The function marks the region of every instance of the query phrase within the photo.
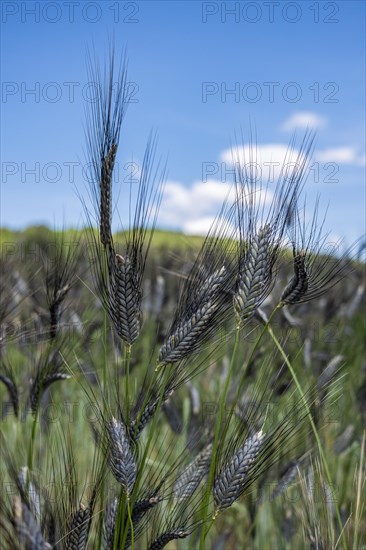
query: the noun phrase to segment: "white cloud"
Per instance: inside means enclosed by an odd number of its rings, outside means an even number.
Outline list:
[[[175,212],[184,214],[188,213],[201,215],[212,211],[212,209],[219,205],[230,195],[231,200],[234,198],[234,189],[230,183],[225,183],[215,180],[208,180],[207,182],[195,181],[191,187],[185,186],[179,182],[172,181],[168,181],[164,188],[164,197],[162,207],[166,209],[172,208]]]
[[[359,163],[361,166],[365,166],[366,164],[366,154],[362,155],[364,156],[359,157]]]
[[[312,112],[305,112],[297,112],[292,115],[282,124],[281,129],[285,131],[293,131],[302,128],[309,128],[314,129],[319,128],[325,126],[326,122],[326,118],[322,116]]]
[[[212,226],[225,200],[231,205],[235,199],[235,190],[232,183],[211,179],[205,182],[195,181],[192,185],[187,186],[177,181],[168,181],[165,185],[164,194],[159,216],[159,220],[167,225],[182,230],[185,234],[206,235]],[[223,151],[220,157],[222,161],[232,168],[234,163],[240,163],[240,167],[246,167],[250,175],[250,167],[247,163],[252,163],[258,186],[255,199],[260,211],[265,215],[273,198],[273,192],[270,186],[272,182],[277,183],[279,177],[286,166],[289,171],[299,159],[300,151],[280,143],[260,144],[251,147],[247,144]],[[361,163],[362,159],[352,147],[340,147],[340,148],[322,150],[316,155],[316,160],[324,162],[332,161],[336,162]],[[290,173],[285,169],[284,177]],[[235,229],[230,227],[230,231]]]
[[[215,180],[209,180],[206,182],[194,182],[192,186],[188,187],[179,182],[173,181],[169,181],[165,184],[163,201],[160,210],[159,220],[179,228],[186,228],[188,232],[192,233],[195,223],[199,223],[208,228],[208,220],[213,220],[215,216],[219,211],[225,199],[229,198],[229,202],[234,200],[235,196],[233,185]]]
[[[236,196],[234,187],[230,183],[225,183],[215,180],[210,180],[204,183],[202,182],[194,182],[192,186],[188,187],[177,181],[168,181],[165,186],[164,191],[164,195],[159,214],[159,221],[173,227],[178,228],[187,234],[196,235],[206,235],[214,222],[217,226],[217,231],[224,231],[232,236],[236,236],[237,230],[223,218],[218,221],[216,217],[219,213],[224,202],[227,198],[229,207],[234,203]],[[273,198],[273,192],[268,189],[257,189],[255,199],[260,210],[266,211]]]
[[[206,236],[210,232],[211,235],[225,235],[231,238],[239,238],[239,229],[234,227],[234,225],[224,218],[217,218],[214,216],[205,216],[190,220],[189,219],[182,225],[182,232],[188,235],[201,236]]]
[[[255,145],[252,147],[247,144],[229,149],[225,150],[221,155],[222,161],[228,163],[231,167],[235,164],[240,166],[243,175],[255,176],[256,181],[265,185],[268,183],[275,183],[286,165],[289,171],[299,159],[299,150],[291,148],[287,145],[278,143]]]
[[[343,147],[329,148],[322,151],[316,152],[316,159],[321,162],[333,162],[341,164],[365,165],[365,156],[359,155],[357,149],[348,145]]]
[[[272,160],[283,162],[283,161],[288,153],[288,146],[281,144],[276,143],[272,144],[260,145],[259,144],[251,146],[248,144],[231,148],[224,151],[221,155],[221,159],[229,164],[233,164],[233,158],[236,163],[238,161],[242,164],[247,164],[251,162],[267,162]]]
[[[189,219],[183,223],[182,230],[185,234],[192,235],[207,235],[215,221],[215,216],[206,216],[190,220]]]

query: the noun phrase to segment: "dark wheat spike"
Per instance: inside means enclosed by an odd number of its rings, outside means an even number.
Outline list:
[[[217,509],[222,509],[230,507],[240,496],[247,480],[246,476],[255,461],[262,446],[265,435],[261,430],[254,435],[248,438],[245,443],[234,455],[229,462],[220,472],[214,481],[213,491],[214,499]]]
[[[130,437],[136,442],[139,438],[143,430],[153,417],[159,405],[160,399],[159,397],[155,397],[147,403],[139,419],[139,413],[131,422],[129,428]],[[163,403],[168,397],[165,398],[165,394],[161,402]]]
[[[113,417],[107,426],[108,438],[108,456],[110,467],[115,478],[124,488],[127,494],[130,495],[133,489],[135,483],[137,472],[137,467],[132,454],[126,428],[123,422],[119,422]]]
[[[196,306],[191,314],[178,323],[173,333],[168,337],[166,341],[161,347],[159,353],[159,363],[162,365],[178,362],[197,349],[202,339],[206,334],[208,329],[212,324],[214,314],[216,313],[219,305],[219,297],[222,291],[226,276],[224,266],[219,270],[215,271],[204,283],[196,300]]]
[[[236,313],[238,322],[242,322],[252,317],[265,298],[271,283],[273,262],[273,252],[271,249],[273,238],[271,227],[267,224],[259,230],[249,242],[247,251],[245,254],[243,264],[240,269],[237,284],[237,289],[234,298],[234,306]]]
[[[135,526],[140,520],[146,512],[156,506],[162,499],[162,497],[156,496],[151,496],[151,497],[139,500],[134,504],[132,514],[132,519]]]
[[[61,288],[56,291],[54,297],[52,301],[51,300],[49,305],[50,319],[50,335],[51,339],[55,338],[58,332],[61,316],[61,307],[64,300],[71,287],[70,283]]]
[[[62,306],[68,293],[72,287],[75,276],[76,267],[80,258],[78,243],[76,235],[74,241],[65,242],[65,233],[62,233],[61,238],[56,237],[51,251],[47,252],[42,258],[46,290],[46,294],[49,316],[49,334],[51,339],[55,339],[60,331],[61,326],[60,321],[62,313]]]
[[[215,296],[216,291],[220,290],[225,282],[226,274],[226,270],[224,266],[220,269],[216,269],[211,275],[203,273],[203,278],[202,285],[199,290],[199,293],[196,299],[197,299],[198,303],[202,298],[204,299],[210,296]]]
[[[138,337],[140,332],[142,315],[141,308],[141,292],[134,275],[134,269],[129,257],[116,254],[112,264],[112,294],[110,298],[111,314],[115,328],[118,334],[127,344],[132,345]]]
[[[132,520],[135,532],[135,536],[139,530],[139,524],[141,520],[146,513],[153,508],[160,502],[161,502],[162,498],[158,496],[150,496],[152,497],[139,500],[135,503],[133,508],[132,515]],[[125,548],[129,548],[131,541],[131,532],[129,531],[126,539]],[[125,522],[128,523],[128,517],[126,514]]]
[[[296,207],[296,218],[290,232],[290,238],[292,242],[294,257],[302,255],[301,262],[306,272],[306,287],[302,288],[300,293],[295,296],[295,301],[290,303],[304,303],[319,297],[337,284],[354,269],[353,259],[354,261],[359,240],[352,244],[341,256],[339,255],[341,242],[335,243],[327,242],[329,235],[323,232],[323,228],[325,220],[325,215],[323,220],[319,220],[319,203],[317,202],[314,209],[312,218],[309,223],[307,222],[306,209],[306,205],[302,208]]]
[[[69,531],[67,539],[66,546],[67,550],[85,550],[87,543],[89,534],[91,517],[91,512],[90,508],[80,504],[79,508],[73,515],[69,527]]]
[[[140,418],[138,420],[138,416],[131,421],[129,430],[131,438],[136,441],[140,438],[141,433],[148,423],[151,420],[155,413],[159,404],[159,398],[154,398],[151,402],[147,403],[144,409]]]
[[[51,374],[45,376],[41,370],[37,375],[31,387],[30,392],[30,400],[31,410],[34,415],[37,410],[43,394],[52,384],[58,381],[69,379],[71,376],[67,374],[58,372]]]
[[[13,514],[15,527],[19,542],[25,550],[44,550],[49,547],[45,542],[39,526],[34,517],[24,502],[23,504],[19,497],[15,497],[13,503]]]
[[[208,471],[210,465],[212,454],[212,445],[211,443],[206,446],[188,466],[178,478],[174,487],[174,492],[177,497],[182,498],[188,498],[192,496]]]
[[[167,401],[172,394],[174,390],[167,388],[162,397],[153,397],[145,406],[141,414],[139,410],[135,415],[135,416],[131,421],[129,427],[129,431],[131,439],[136,442],[139,438],[143,430],[149,422],[153,417],[156,412],[161,400],[161,404]]]
[[[95,56],[88,54],[88,74],[90,81],[97,84],[98,94],[95,100],[88,105],[87,114],[87,130],[86,134],[88,149],[88,155],[92,168],[91,196],[99,223],[100,235],[100,241],[104,247],[109,247],[112,242],[111,226],[112,220],[112,178],[123,119],[127,109],[130,92],[127,83],[127,70],[126,61],[123,57],[118,68],[115,63],[115,54],[113,46],[110,51],[108,70],[101,71],[98,61]]]
[[[116,521],[118,506],[118,500],[116,496],[108,507],[105,515],[104,524],[104,541],[106,550],[113,550],[114,545],[114,541]]]
[[[162,404],[162,410],[169,425],[172,430],[175,434],[181,434],[183,430],[183,419],[182,414],[176,405],[172,400],[168,399],[165,403]]]
[[[200,338],[205,332],[211,321],[212,317],[216,310],[216,303],[209,301],[196,310],[188,320],[178,326],[173,335],[169,336],[167,341],[161,348],[159,354],[159,363],[162,365],[170,363],[175,363],[181,360],[190,353],[197,349],[197,344]]]
[[[223,266],[210,275],[205,279],[196,296],[188,314],[183,316],[183,319],[178,322],[173,332],[167,339],[161,348],[159,354],[159,364],[164,364],[177,362],[196,350],[212,325],[213,318],[219,307],[220,297],[223,293],[225,283],[227,276],[225,267]]]
[[[102,157],[101,162],[100,189],[100,238],[101,242],[105,247],[111,243],[112,235],[111,231],[112,215],[112,177],[115,161],[117,149],[117,144],[113,142],[106,155]]]
[[[4,372],[4,374],[0,373],[0,381],[2,381],[6,387],[8,392],[11,404],[12,404],[15,416],[18,417],[19,411],[19,400],[18,391],[12,370],[10,366],[2,364],[2,369]]]
[[[295,249],[294,251],[293,266],[294,270],[294,274],[292,278],[284,290],[281,297],[281,302],[284,304],[294,304],[298,302],[303,298],[306,293],[308,289],[308,276],[306,268],[306,254],[302,252],[296,253]]]
[[[50,339],[54,339],[57,335],[61,317],[61,302],[55,302],[50,305]]]
[[[189,534],[188,532],[183,529],[176,529],[178,530],[171,531],[164,533],[157,538],[152,542],[148,548],[148,550],[160,550],[164,548],[170,541],[180,539],[186,538]]]

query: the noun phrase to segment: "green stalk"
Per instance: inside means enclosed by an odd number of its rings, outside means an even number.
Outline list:
[[[26,477],[25,490],[26,496],[28,496],[30,477],[30,473],[33,467],[34,450],[34,446],[36,434],[38,420],[39,414],[39,409],[42,397],[42,390],[44,379],[43,376],[40,385],[38,400],[36,406],[36,412],[35,410],[32,426],[31,436],[30,438],[28,451],[27,464],[28,469]],[[52,342],[49,347],[49,351],[52,346]]]
[[[241,375],[239,384],[234,401],[228,414],[227,427],[229,424],[232,416],[239,399],[245,378],[247,370],[256,350],[262,339],[272,318],[280,307],[280,303],[272,312],[267,323],[263,328],[252,350]],[[214,443],[213,452],[213,461],[212,459],[209,475],[208,488],[206,494],[204,504],[204,517],[203,524],[207,519],[207,513],[211,488],[211,486],[213,479],[215,464],[218,433],[218,425],[217,427],[215,435],[216,446]],[[239,335],[241,326],[237,323],[236,330],[235,341],[228,374],[228,378],[226,382],[224,390],[226,399],[228,388],[239,341]],[[202,527],[200,542],[200,550],[204,550],[203,545],[208,533],[212,526],[217,514],[215,514],[209,526],[205,531]],[[220,410],[224,407],[225,403],[220,402]]]
[[[365,453],[365,449],[366,433],[364,430],[363,434],[361,446],[361,452],[360,457],[359,470],[357,478],[357,492],[356,505],[354,525],[355,525],[354,530],[355,529],[353,545],[353,550],[357,550],[358,546],[358,535],[361,528],[360,524],[361,514],[365,504],[361,504],[361,496],[363,480],[364,459]]]
[[[167,380],[167,373],[163,380],[162,389],[159,398],[158,404],[155,412],[153,416],[149,431],[149,434],[139,466],[138,472],[135,483],[132,493],[131,497],[128,501],[128,506],[130,506],[132,501],[132,510],[136,500],[144,468],[148,455],[153,436],[157,433],[155,430],[158,419],[158,414],[160,410],[166,386]],[[127,530],[126,528],[120,548],[124,548],[126,542],[127,536]],[[130,520],[131,528],[131,544],[133,539],[134,535],[132,520],[132,516]]]
[[[254,354],[267,330],[269,324],[276,313],[281,306],[277,305],[272,312],[267,322],[262,329],[260,335],[255,343],[247,361],[242,371],[239,384],[233,404],[229,412],[229,422],[240,398],[241,392],[245,379],[246,374],[250,364],[254,356]]]
[[[118,548],[124,548],[124,542],[127,536],[127,531],[128,530],[124,529],[123,534],[123,539],[122,544],[120,540],[122,535],[121,530],[122,524],[124,528],[124,522],[126,507],[126,499],[122,497],[126,496],[125,495],[125,491],[123,487],[121,487],[120,496],[118,503],[116,522],[114,535],[113,550],[118,550]]]
[[[344,550],[347,550],[347,546],[341,518],[338,505],[332,487],[332,481],[324,450],[320,440],[319,434],[312,417],[310,409],[296,374],[285,352],[273,331],[271,326],[268,323],[268,331],[272,339],[283,358],[289,370],[304,404],[309,421],[316,440],[319,451],[323,464],[327,480],[332,496],[335,507],[337,519],[342,536],[342,542]]]
[[[127,503],[128,517],[130,525],[131,535],[131,550],[134,550],[134,529],[131,512],[130,501],[128,497]],[[124,546],[123,547],[124,549]]]
[[[166,374],[163,380],[162,387],[158,402],[157,407],[152,419],[150,426],[148,438],[145,446],[143,455],[140,462],[139,472],[137,476],[134,488],[132,495],[134,496],[137,493],[141,479],[141,477],[145,463],[146,462],[152,439],[155,433],[155,429],[157,422],[164,394],[166,387],[167,379],[166,381],[167,376]]]
[[[104,306],[103,311],[103,414],[107,413],[106,412],[107,404],[107,395],[108,397],[107,388],[107,344],[108,322],[106,309]],[[103,273],[104,281],[107,281],[107,262],[106,251],[104,248],[103,259]],[[98,546],[99,550],[101,550],[102,546],[102,539],[103,523],[101,520],[100,525],[98,532]],[[103,510],[105,503],[105,494],[104,479],[101,485],[101,505]]]
[[[235,333],[235,340],[228,372],[226,377],[224,389],[220,397],[218,416],[215,433],[212,452],[212,456],[207,485],[207,489],[204,500],[203,509],[203,525],[207,520],[209,499],[215,471],[216,459],[216,454],[220,432],[225,409],[226,399],[229,387],[234,365],[239,341],[240,325],[237,323]],[[204,544],[206,537],[212,525],[213,519],[205,530],[202,526],[202,529],[200,539],[200,550],[204,550],[203,544]]]
[[[38,419],[38,406],[33,419],[31,435],[28,451],[27,466],[27,471],[25,483],[25,494],[28,498],[30,479],[30,473],[32,470],[33,465],[34,447],[35,438]]]
[[[103,323],[103,378],[103,391],[104,413],[105,411],[105,405],[107,397],[107,332],[108,328],[107,323],[107,315],[106,308],[103,308],[104,312]],[[105,281],[107,281],[107,262],[106,251],[104,251],[103,258],[103,276]]]

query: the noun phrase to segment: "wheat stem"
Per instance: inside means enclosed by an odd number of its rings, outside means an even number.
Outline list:
[[[139,467],[133,491],[132,490],[131,500],[134,502],[139,489],[142,476],[149,452],[152,439],[154,435],[160,409],[168,381],[168,368],[162,381],[161,390],[155,412],[152,417],[152,421],[148,436],[144,450],[143,454],[139,463]]]
[[[239,342],[240,328],[239,322],[236,326],[235,335],[235,339],[229,367],[223,391],[220,397],[220,400],[218,416],[212,450],[212,458],[209,472],[206,492],[203,505],[203,524],[206,522],[208,514],[209,499],[213,482],[215,472],[216,460],[216,455],[221,427],[224,414],[226,399],[229,387],[234,365]],[[202,528],[200,539],[200,550],[204,550],[204,543],[207,535],[212,525],[212,521],[207,529]]]
[[[115,525],[114,539],[113,546],[113,550],[117,550],[120,548],[124,548],[125,541],[127,537],[127,530],[124,525],[126,509],[126,494],[122,486],[121,488],[120,495],[118,503],[117,514]]]
[[[235,397],[228,413],[227,426],[229,424],[239,401],[244,382],[248,368],[253,359],[255,353],[263,337],[267,330],[269,324],[276,313],[280,307],[279,304],[272,312],[268,320],[265,325],[262,329],[260,335],[255,343],[247,361],[243,368],[241,370],[241,375]]]
[[[366,505],[361,503],[361,496],[363,483],[365,483],[363,473],[364,469],[365,451],[366,435],[366,431],[364,430],[362,439],[360,461],[358,469],[357,484],[357,496],[356,503],[355,518],[354,522],[355,526],[355,532],[353,546],[353,550],[357,550],[358,546],[358,533],[362,531],[360,531],[360,522],[362,511]]]
[[[332,481],[328,465],[323,447],[316,427],[307,401],[296,374],[283,348],[274,333],[270,324],[267,324],[268,331],[272,339],[283,358],[288,368],[303,402],[313,432],[315,437],[324,468],[327,480],[332,497],[340,530],[343,531],[343,526],[338,505],[332,487]],[[342,542],[344,550],[347,550],[347,545],[344,533],[342,535]]]
[[[272,312],[267,323],[263,328],[257,340],[254,345],[246,364],[243,368],[235,398],[228,414],[227,426],[229,424],[240,397],[242,388],[248,367],[252,360],[255,352],[267,330],[268,324],[281,306],[279,304]],[[229,368],[229,373],[232,369],[239,341],[240,327],[240,321],[238,321],[236,328],[236,333],[234,347]],[[205,532],[202,527],[200,543],[200,550],[205,550],[203,544],[216,518],[217,513],[212,518],[210,523]],[[213,480],[214,470],[215,464],[213,464],[213,469],[210,468],[210,471],[208,481],[208,492]],[[207,520],[208,502],[208,496],[207,500],[204,504],[204,516]],[[216,456],[215,450],[213,450],[213,457]],[[215,436],[216,437],[216,431]]]
[[[130,500],[128,497],[127,501],[127,505],[128,517],[130,525],[131,537],[131,550],[134,550],[134,527],[132,518],[131,513]]]
[[[30,473],[32,470],[33,466],[34,450],[34,446],[36,434],[37,425],[38,421],[39,408],[38,406],[33,416],[32,425],[32,429],[31,434],[28,451],[27,468],[26,480],[25,487],[25,492],[26,498],[28,498],[30,479]]]
[[[106,414],[108,392],[107,387],[107,347],[108,321],[107,312],[105,308],[103,308],[103,413]],[[99,550],[100,550],[102,546],[103,528],[103,522],[100,522],[98,533],[98,546]],[[101,491],[100,495],[101,503],[101,507],[103,508],[105,504],[105,493],[104,480],[101,484]],[[103,251],[103,264],[102,268],[104,273],[104,277],[108,276],[107,275],[107,260],[105,251]]]
[[[108,330],[107,323],[107,312],[105,308],[103,308],[103,399],[104,407],[106,406],[107,400],[107,328]],[[107,277],[107,260],[106,255],[103,251],[103,267],[104,277]],[[105,407],[104,411],[105,412]]]

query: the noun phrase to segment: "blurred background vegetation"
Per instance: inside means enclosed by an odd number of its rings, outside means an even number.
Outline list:
[[[46,484],[53,462],[62,456],[61,442],[68,433],[81,485],[85,482],[91,469],[93,434],[89,426],[93,417],[84,387],[85,376],[92,391],[98,394],[105,352],[107,357],[111,388],[115,380],[124,376],[121,348],[108,323],[106,352],[103,343],[104,317],[100,302],[95,293],[86,233],[78,230],[53,231],[41,225],[17,232],[1,229],[1,372],[10,364],[19,390],[19,410],[17,419],[5,384],[0,384],[1,423],[7,444],[14,454],[19,469],[27,463],[27,444],[32,423],[26,412],[29,407],[29,387],[36,375],[46,343],[48,317],[45,287],[45,265],[51,265],[55,242],[61,239],[64,247],[77,246],[79,251],[72,278],[72,286],[66,297],[61,316],[60,346],[64,361],[74,376],[51,386],[42,399],[34,464],[40,483]],[[271,324],[291,360],[301,384],[305,389],[311,381],[317,385],[319,406],[315,403],[312,412],[320,431],[336,498],[349,548],[366,548],[365,486],[365,465],[362,460],[366,420],[366,381],[365,264],[356,260],[340,284],[315,301],[280,311]],[[290,462],[263,476],[252,486],[247,494],[217,519],[207,539],[207,547],[217,550],[249,548],[267,549],[314,548],[331,548],[339,546],[340,533],[337,524],[335,506],[321,466],[315,455],[299,455],[295,447],[292,458],[296,467]],[[134,347],[130,368],[136,394],[169,327],[182,280],[187,274],[203,241],[202,237],[188,237],[182,234],[156,230],[148,257],[144,281],[144,322],[142,335]],[[194,436],[216,413],[217,397],[227,371],[233,343],[230,335],[220,339],[220,351],[207,369],[178,391],[164,406],[158,421],[151,461],[159,471],[178,460],[183,451],[189,453],[195,444]],[[269,364],[272,372],[279,372],[284,362],[273,350],[273,343],[266,334],[250,359],[243,394],[243,403],[252,384],[268,383],[260,373]],[[293,402],[286,395],[291,378],[287,370],[283,369],[274,389],[268,413],[281,418]],[[235,367],[238,374],[250,356],[261,324],[255,319],[242,333]],[[336,374],[339,378],[336,395],[325,396],[324,384]],[[198,548],[198,539],[193,535],[190,539],[172,543],[169,548]],[[261,308],[269,315],[276,296],[276,287]],[[283,261],[278,276],[285,280],[291,275],[290,267]],[[10,481],[2,463],[3,490],[7,491]],[[276,407],[276,399],[284,395],[280,406]],[[290,471],[290,483],[283,483]],[[308,437],[299,431],[299,440]],[[314,450],[309,440],[308,450]]]

